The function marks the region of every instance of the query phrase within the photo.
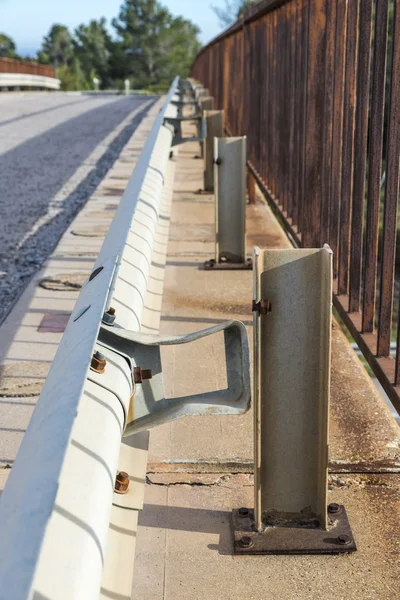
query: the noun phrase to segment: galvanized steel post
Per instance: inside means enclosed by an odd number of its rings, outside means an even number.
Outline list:
[[[328,553],[347,552],[356,550],[344,507],[338,506],[327,511],[328,447],[328,422],[330,371],[332,274],[332,251],[327,246],[322,249],[254,250],[254,425],[255,487],[254,519],[237,511],[234,515],[235,541],[235,553],[288,553]],[[243,542],[243,538],[249,538],[249,544]]]
[[[210,96],[202,96],[198,98],[198,102],[200,109],[201,114],[204,116],[204,112],[214,110],[214,97]],[[204,152],[205,140],[200,141],[200,154],[201,158],[204,158]],[[200,129],[201,124],[197,121],[197,134],[199,138],[201,134]]]
[[[205,141],[204,154],[204,190],[210,192],[214,191],[214,138],[224,138],[224,111],[212,110],[214,111],[205,111],[204,116],[206,123],[207,136]]]
[[[246,160],[246,137],[232,138],[214,138],[214,154],[215,158],[214,173],[216,208],[216,258],[218,262],[244,263],[246,250],[245,243],[246,228],[245,223]]]

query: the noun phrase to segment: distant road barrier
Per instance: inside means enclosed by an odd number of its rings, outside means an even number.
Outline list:
[[[0,58],[0,88],[41,88],[58,90],[60,87],[60,80],[56,78],[55,71],[53,67],[30,62],[17,60],[6,58]]]

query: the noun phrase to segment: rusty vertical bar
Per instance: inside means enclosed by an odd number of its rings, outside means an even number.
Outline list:
[[[264,145],[263,168],[262,176],[264,181],[268,181],[269,179],[268,173],[269,155],[268,129],[269,113],[269,74],[268,51],[268,42],[267,38],[268,24],[268,15],[265,15],[264,19],[263,34],[263,42],[265,62],[264,96],[264,105],[265,109],[264,112],[265,118],[263,123],[264,137]]]
[[[400,142],[400,8],[398,0],[394,5],[392,44],[391,82],[386,155],[386,175],[383,226],[382,258],[378,326],[378,339],[377,352],[378,356],[389,356],[393,306],[394,276],[397,223],[397,212],[399,189],[399,164]],[[397,344],[396,369],[396,382],[399,375],[399,353]]]
[[[275,33],[276,37],[276,82],[276,111],[277,117],[275,122],[276,134],[277,162],[276,166],[277,188],[277,192],[276,194],[278,202],[281,208],[283,202],[282,195],[282,138],[282,97],[282,58],[281,47],[282,41],[280,33],[281,33],[281,17],[280,12],[276,9],[276,29]]]
[[[292,24],[293,45],[292,50],[292,61],[293,92],[293,155],[291,161],[291,181],[290,185],[291,193],[291,207],[290,216],[292,220],[292,225],[297,225],[297,194],[298,188],[297,184],[298,178],[298,144],[299,134],[298,114],[299,110],[298,103],[299,96],[298,81],[298,61],[299,53],[298,28],[299,24],[298,7],[298,0],[293,3]]]
[[[325,70],[325,103],[323,133],[323,159],[321,189],[321,240],[322,244],[327,243],[329,234],[329,202],[331,187],[332,149],[333,125],[334,93],[334,70],[336,15],[337,2],[335,0],[328,2],[327,19],[327,26]]]
[[[296,44],[295,79],[295,114],[294,119],[295,123],[294,148],[293,187],[292,214],[291,214],[293,225],[298,226],[299,186],[300,179],[301,149],[301,123],[302,113],[301,109],[302,97],[301,89],[302,51],[302,39],[301,35],[302,29],[302,6],[303,0],[296,0],[296,23],[295,38]]]
[[[320,233],[321,196],[322,148],[324,109],[324,83],[325,77],[324,60],[326,44],[327,7],[326,0],[312,0],[309,4],[308,21],[309,25],[308,46],[307,108],[306,150],[305,181],[303,212],[304,216],[302,233],[303,233],[302,243],[304,247],[317,247],[321,246]]]
[[[244,25],[243,30],[243,98],[243,104],[248,108],[250,101],[250,94],[249,67],[250,63],[249,50],[249,36],[248,25]],[[250,117],[249,112],[247,109],[243,111],[243,130],[248,136],[247,140],[249,146],[249,137],[248,135],[250,123]]]
[[[346,55],[344,101],[343,139],[342,156],[342,175],[341,196],[338,263],[338,294],[348,294],[348,278],[350,255],[351,205],[353,186],[354,146],[355,108],[356,98],[356,81],[358,38],[359,0],[350,0],[348,5],[347,24],[347,40]]]
[[[329,244],[333,252],[333,266],[334,278],[337,274],[338,256],[337,258],[339,229],[340,201],[340,195],[342,175],[342,145],[343,123],[343,107],[344,73],[345,57],[347,38],[347,0],[337,0],[337,15],[335,41],[335,81],[334,104],[334,115],[332,151],[331,188],[329,214]]]
[[[273,146],[273,166],[272,191],[276,201],[278,198],[277,171],[279,166],[278,157],[277,121],[278,115],[277,106],[279,101],[278,90],[278,79],[277,75],[278,71],[277,64],[277,53],[278,49],[277,44],[277,15],[275,10],[272,14],[273,22],[273,44],[272,48],[273,64],[273,76],[272,91],[273,95],[272,104],[272,132],[273,138],[272,142]]]
[[[271,95],[272,75],[271,62],[272,58],[271,47],[271,20],[270,15],[267,14],[265,18],[266,20],[265,38],[266,44],[266,75],[267,73],[266,82],[266,113],[265,130],[266,148],[265,171],[265,179],[268,188],[271,188],[271,165],[272,153],[271,130],[272,123],[271,110]]]
[[[256,183],[254,178],[250,170],[247,170],[247,181],[248,203],[251,204],[255,204],[256,202]]]
[[[301,22],[301,46],[302,50],[301,71],[301,83],[299,92],[301,96],[300,135],[300,146],[299,150],[300,158],[299,181],[298,210],[298,230],[302,235],[303,231],[304,214],[303,209],[305,197],[305,170],[306,148],[306,127],[307,105],[307,90],[308,68],[307,54],[308,42],[308,0],[301,0],[301,11],[302,15]]]
[[[288,184],[288,216],[292,218],[294,202],[295,172],[295,97],[296,93],[295,80],[296,50],[296,1],[290,3],[288,7],[289,33],[290,46],[289,79],[289,97],[290,101],[289,110],[289,123],[290,127],[289,136],[289,161]]]
[[[281,72],[281,114],[282,122],[281,137],[282,141],[281,150],[282,188],[282,204],[285,212],[287,212],[288,206],[288,145],[289,123],[289,112],[288,108],[289,90],[287,83],[289,39],[287,25],[287,9],[288,5],[284,4],[279,10],[281,14],[281,30],[280,32],[282,59],[280,68]]]
[[[349,312],[358,312],[360,307],[360,298],[362,275],[362,254],[365,184],[368,124],[368,116],[370,84],[370,64],[373,10],[373,0],[362,0],[360,10],[359,50],[358,55],[357,100],[356,120],[355,125],[353,202],[352,215],[350,261],[349,286]]]
[[[383,143],[386,67],[387,40],[388,34],[388,10],[389,0],[381,0],[376,4],[374,38],[374,52],[372,76],[371,109],[369,137],[368,193],[367,204],[366,232],[364,270],[363,306],[362,311],[362,331],[368,333],[372,332],[374,327],[376,300],[376,280],[378,256],[378,238],[379,226],[381,169]]]
[[[282,19],[282,31],[281,36],[286,42],[283,46],[283,52],[284,60],[282,78],[282,107],[284,128],[283,131],[283,154],[282,158],[283,168],[283,203],[284,209],[288,214],[290,203],[289,193],[290,173],[289,169],[290,151],[289,147],[290,143],[290,129],[291,125],[290,120],[291,116],[290,111],[290,49],[291,41],[289,24],[290,22],[290,3],[286,3],[281,7]]]

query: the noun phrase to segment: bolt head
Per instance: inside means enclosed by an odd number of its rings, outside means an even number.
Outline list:
[[[250,548],[253,546],[253,542],[251,537],[249,536],[242,536],[239,542],[240,547],[245,548]]]
[[[348,535],[342,534],[343,535],[339,535],[337,539],[338,543],[342,545],[349,545],[352,541],[352,540]]]
[[[141,384],[144,380],[151,379],[152,377],[152,370],[150,369],[143,369],[140,367],[134,367],[134,380],[135,384]]]
[[[124,494],[127,493],[129,486],[129,477],[128,473],[122,471],[118,473],[116,477],[114,491],[120,494]]]
[[[332,514],[334,514],[340,512],[340,505],[336,503],[330,503],[328,507],[328,512]]]
[[[249,514],[249,509],[242,507],[243,508],[239,508],[238,513],[240,517],[247,517]]]

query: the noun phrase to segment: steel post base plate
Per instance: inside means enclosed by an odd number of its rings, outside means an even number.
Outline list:
[[[252,259],[250,258],[243,263],[237,263],[225,261],[218,262],[214,259],[208,260],[204,262],[204,270],[252,270],[253,266]]]
[[[286,554],[291,555],[332,554],[353,552],[357,550],[344,506],[339,505],[339,510],[334,514],[329,514],[329,526],[327,531],[314,527],[288,526],[266,526],[263,532],[259,533],[254,531],[254,515],[252,510],[242,508],[233,512],[234,553],[238,555],[273,555]]]

